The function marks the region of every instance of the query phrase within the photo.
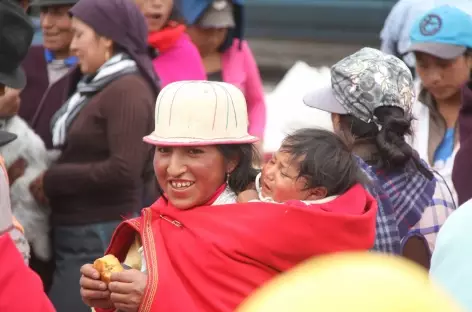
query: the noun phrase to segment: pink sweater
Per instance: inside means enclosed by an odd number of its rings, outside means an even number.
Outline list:
[[[246,97],[249,122],[249,133],[262,139],[264,138],[264,132],[266,121],[266,116],[265,97],[262,83],[259,71],[251,50],[246,41],[243,41],[240,50],[240,40],[235,40],[233,44],[222,56],[222,74],[224,82],[230,83],[238,87]]]
[[[206,80],[207,76],[198,50],[192,42],[189,36],[184,32],[172,48],[160,54],[153,60],[154,68],[160,79],[163,87],[173,82],[185,80]]]

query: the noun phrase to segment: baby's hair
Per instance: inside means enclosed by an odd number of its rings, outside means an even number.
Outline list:
[[[332,132],[320,129],[300,129],[284,139],[280,151],[290,153],[292,162],[299,162],[299,173],[298,178],[302,177],[307,179],[307,183],[306,188],[323,187],[327,188],[327,196],[337,195],[342,194],[357,183],[366,184],[368,180],[348,146],[344,143],[342,139]]]

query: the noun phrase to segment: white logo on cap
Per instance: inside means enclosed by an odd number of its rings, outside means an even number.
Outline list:
[[[428,14],[422,21],[420,25],[420,31],[422,35],[427,36],[432,36],[434,35],[441,29],[442,25],[442,21],[440,17],[438,15],[434,14]]]

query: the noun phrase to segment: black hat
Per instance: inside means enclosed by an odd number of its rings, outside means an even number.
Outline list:
[[[34,29],[31,20],[26,14],[21,6],[8,0],[0,0],[0,84],[17,89],[23,88],[26,84],[26,78],[24,73],[20,67],[21,63],[28,51],[32,41],[34,33]]]
[[[0,147],[5,145],[11,142],[17,138],[17,135],[6,131],[0,130]]]
[[[31,6],[56,6],[71,5],[71,6],[77,3],[79,1],[77,0],[34,0],[31,4]]]

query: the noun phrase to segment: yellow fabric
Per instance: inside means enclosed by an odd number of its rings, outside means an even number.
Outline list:
[[[136,235],[135,240],[131,246],[123,263],[128,266],[132,268],[137,270],[141,270],[142,265],[142,261],[141,256],[138,250],[142,245],[141,241],[138,235]]]
[[[318,257],[304,263],[284,274],[280,275],[253,293],[236,311],[241,312],[310,312],[314,311],[327,312],[369,312],[373,311],[392,312],[466,312],[430,280],[427,271],[417,265],[402,258],[386,255],[365,252],[363,253],[340,253],[333,255]]]

